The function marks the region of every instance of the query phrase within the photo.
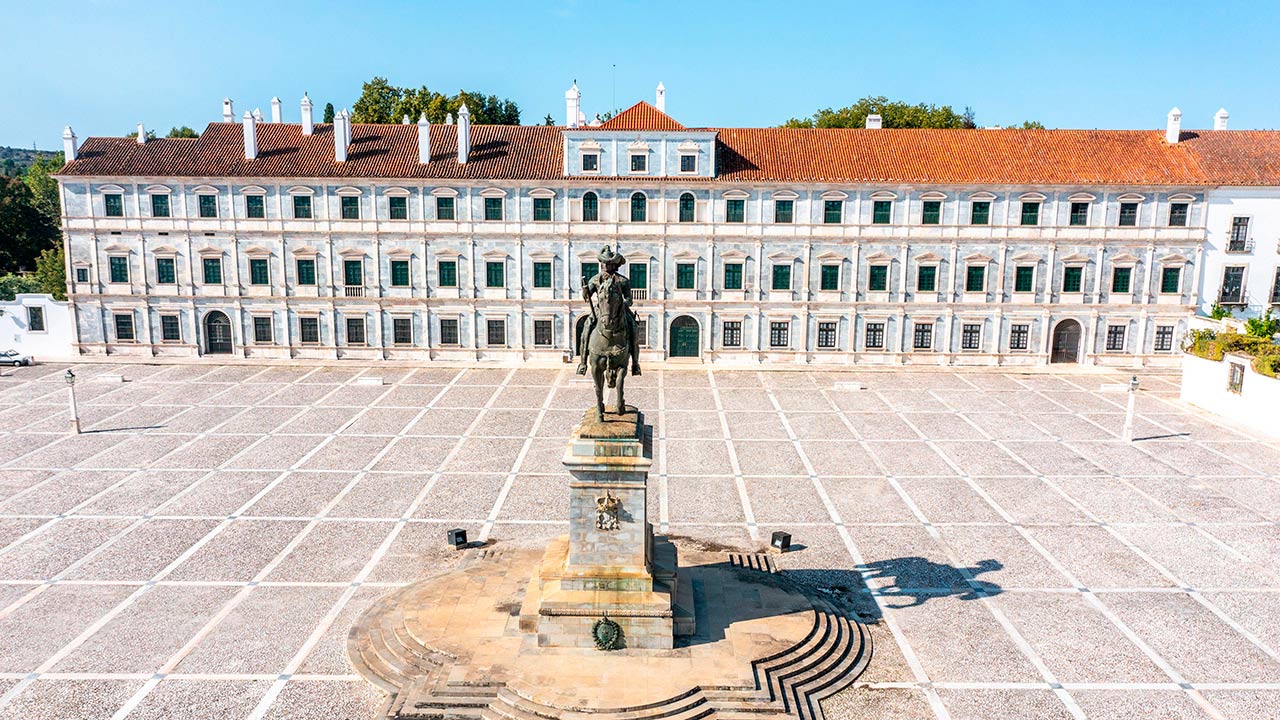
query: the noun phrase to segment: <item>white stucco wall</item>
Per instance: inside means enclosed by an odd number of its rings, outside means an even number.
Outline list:
[[[1231,187],[1212,190],[1207,193],[1205,220],[1206,237],[1203,271],[1200,281],[1200,312],[1207,314],[1214,303],[1219,300],[1224,271],[1227,266],[1245,266],[1244,283],[1245,306],[1231,307],[1237,317],[1258,316],[1270,307],[1280,261],[1280,188],[1247,188]],[[1232,221],[1236,217],[1250,218],[1246,249],[1233,252],[1229,250]]]
[[[1248,357],[1229,354],[1221,362],[1184,354],[1182,366],[1182,379],[1180,397],[1183,401],[1222,416],[1234,422],[1271,437],[1280,437],[1280,380],[1258,374],[1252,368]],[[1228,391],[1228,383],[1231,361],[1244,366],[1244,379],[1239,393]]]
[[[67,359],[76,356],[73,348],[74,334],[68,302],[55,301],[49,294],[18,294],[13,301],[0,301],[0,350],[14,349],[34,357],[37,361],[47,359]],[[45,331],[30,331],[29,324],[31,306],[43,309]]]

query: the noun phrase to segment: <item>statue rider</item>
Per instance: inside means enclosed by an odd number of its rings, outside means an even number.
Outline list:
[[[598,252],[597,257],[602,269],[585,284],[582,292],[584,300],[594,308],[593,296],[597,293],[604,293],[603,297],[607,298],[615,285],[625,304],[625,315],[629,330],[629,349],[631,360],[630,374],[636,376],[641,374],[638,358],[638,328],[635,314],[632,308],[632,294],[629,279],[618,273],[620,266],[626,262],[624,257],[606,245]],[[585,375],[587,371],[588,353],[588,342],[596,321],[594,312],[586,321],[579,339],[580,362],[577,368],[577,374]]]

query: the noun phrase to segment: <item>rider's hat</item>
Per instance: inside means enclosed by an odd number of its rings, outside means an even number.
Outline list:
[[[605,265],[614,264],[622,265],[626,262],[625,257],[620,254],[615,252],[610,246],[604,246],[597,255],[599,262]]]

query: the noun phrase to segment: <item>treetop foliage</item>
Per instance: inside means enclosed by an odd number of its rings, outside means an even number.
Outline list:
[[[515,102],[471,91],[460,91],[454,95],[445,95],[423,86],[417,89],[397,87],[389,84],[385,78],[375,77],[363,85],[361,96],[352,107],[352,123],[399,123],[406,115],[414,124],[424,112],[430,123],[444,123],[447,114],[455,115],[465,102],[474,124],[518,125],[520,121],[519,108]]]
[[[867,115],[879,113],[882,119],[882,128],[978,128],[974,111],[968,107],[958,113],[952,106],[921,103],[911,104],[900,101],[892,101],[883,96],[869,96],[860,99],[851,105],[839,109],[825,108],[819,110],[809,117],[789,119],[782,127],[795,128],[864,128]],[[1026,121],[1019,125],[1009,126],[1018,129],[1045,129],[1040,122]]]

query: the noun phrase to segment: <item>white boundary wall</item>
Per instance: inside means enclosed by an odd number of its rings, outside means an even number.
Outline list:
[[[68,303],[54,300],[50,294],[18,294],[13,301],[0,301],[0,350],[14,349],[34,357],[37,361],[49,359],[69,359],[79,354],[73,350],[74,332]],[[44,331],[31,331],[29,325],[32,316],[29,308],[39,308],[43,311]]]
[[[1228,353],[1222,361],[1213,361],[1187,354],[1183,358],[1180,397],[1183,401],[1214,413],[1268,436],[1280,438],[1280,379],[1260,375],[1252,369],[1250,357]],[[1240,393],[1233,392],[1228,389],[1230,366],[1233,362],[1243,365],[1244,375]]]

